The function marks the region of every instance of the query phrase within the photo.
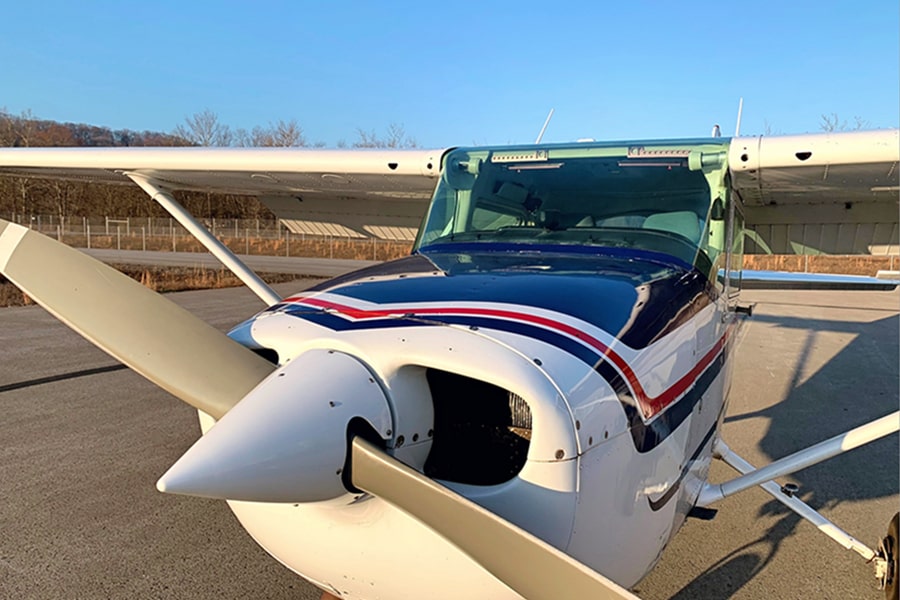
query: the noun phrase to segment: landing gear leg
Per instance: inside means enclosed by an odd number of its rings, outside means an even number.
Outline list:
[[[876,574],[885,593],[886,600],[898,600],[898,592],[900,592],[900,567],[898,567],[898,557],[900,557],[900,547],[898,547],[900,523],[900,514],[895,514],[889,525],[887,535],[879,545],[876,559]]]

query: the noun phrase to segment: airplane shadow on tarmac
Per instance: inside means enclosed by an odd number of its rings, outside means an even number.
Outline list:
[[[895,315],[866,323],[766,315],[753,315],[753,322],[772,325],[790,335],[795,344],[802,338],[802,348],[792,373],[787,395],[783,400],[764,409],[728,416],[726,424],[762,417],[768,420],[768,430],[757,446],[770,462],[898,410],[898,330],[900,319]],[[897,448],[897,436],[894,434],[778,480],[782,483],[790,481],[800,485],[799,497],[817,511],[827,510],[847,502],[889,497],[897,494],[900,465]],[[672,600],[685,600],[695,598],[728,598],[764,569],[780,549],[783,541],[794,534],[802,519],[772,498],[760,508],[757,517],[781,516],[762,536],[734,550],[674,595]],[[809,362],[823,336],[831,333],[855,336],[848,344],[811,375]],[[849,533],[873,548],[875,541],[858,535],[851,527]],[[889,517],[876,523],[879,537],[886,529]],[[744,348],[737,351],[740,370],[742,353],[752,349]],[[861,560],[850,550],[848,560]],[[822,544],[834,543],[822,536]],[[735,413],[735,397],[730,412]]]

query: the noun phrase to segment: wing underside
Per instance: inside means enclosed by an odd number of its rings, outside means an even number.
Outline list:
[[[898,202],[900,175],[900,132],[896,130],[740,138],[732,139],[729,157],[733,188],[743,200],[747,227],[753,231],[761,242],[750,241],[748,251],[781,254],[822,253],[837,254],[877,254],[896,253],[898,249]]]
[[[140,176],[169,191],[184,190],[258,196],[293,233],[411,240],[426,209],[439,173],[442,150],[345,150],[166,148],[18,148],[0,150],[0,174],[16,176],[133,185],[130,175]]]

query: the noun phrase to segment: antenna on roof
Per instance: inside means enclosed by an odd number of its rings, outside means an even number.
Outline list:
[[[741,122],[742,112],[743,100],[742,96],[739,101],[739,105],[738,109],[737,120],[735,130],[734,137],[738,137],[739,135]]]
[[[542,139],[546,129],[554,112],[554,108],[551,108],[545,121],[535,142],[535,144],[540,143]]]

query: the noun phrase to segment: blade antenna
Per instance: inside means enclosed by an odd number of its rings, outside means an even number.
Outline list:
[[[554,113],[555,108],[551,108],[542,127],[536,140],[535,144],[541,143],[541,141],[548,125]]]

